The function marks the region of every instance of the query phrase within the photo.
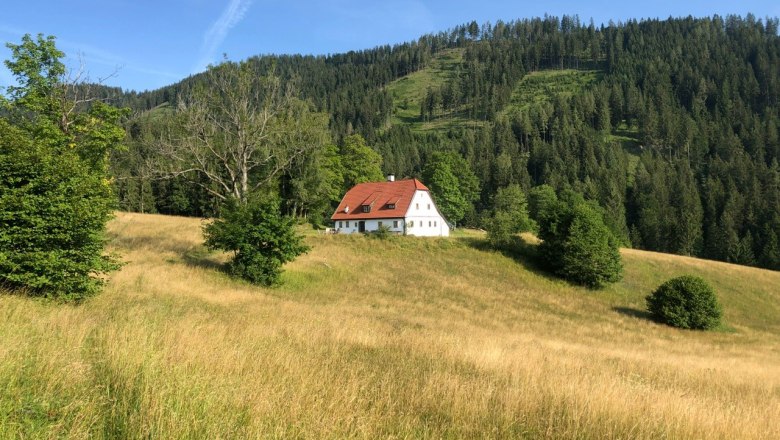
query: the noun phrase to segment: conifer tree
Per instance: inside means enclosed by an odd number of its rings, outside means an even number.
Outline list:
[[[2,101],[2,116],[0,120],[0,284],[33,295],[76,300],[98,292],[104,274],[116,267],[115,262],[104,254],[105,228],[115,206],[115,202],[107,172],[109,151],[117,147],[125,136],[120,121],[125,112],[97,101],[91,102],[75,100],[71,92],[74,85],[64,78],[65,69],[60,59],[65,55],[56,48],[54,37],[24,35],[20,45],[8,44],[13,57],[5,63],[19,84],[8,88],[9,101]]]

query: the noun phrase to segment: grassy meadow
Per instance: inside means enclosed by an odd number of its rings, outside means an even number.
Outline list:
[[[207,253],[201,246],[200,219],[120,213],[110,225],[111,247],[127,264],[111,275],[103,294],[76,306],[0,294],[0,438],[75,438],[552,438],[780,438],[780,273],[663,254],[624,250],[625,279],[601,292],[575,287],[539,272],[522,252],[514,256],[486,250],[478,233],[462,234],[451,239],[376,238],[307,234],[312,250],[286,267],[283,286],[269,290],[229,279],[218,268],[225,255]],[[715,332],[682,331],[652,323],[644,311],[644,297],[664,280],[685,273],[700,275],[713,284],[725,309],[725,324]]]
[[[515,86],[509,104],[503,112],[510,114],[526,111],[533,106],[544,102],[551,103],[556,96],[571,97],[586,89],[601,78],[602,72],[595,70],[575,70],[571,69],[557,70],[551,70],[533,71],[524,76]]]

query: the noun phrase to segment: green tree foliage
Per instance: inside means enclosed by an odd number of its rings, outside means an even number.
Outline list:
[[[59,59],[64,55],[56,49],[53,37],[35,39],[25,34],[20,45],[9,44],[14,58],[5,64],[16,77],[18,86],[9,87],[10,100],[4,103],[4,113],[0,123],[0,284],[35,295],[73,299],[79,299],[98,291],[102,281],[101,275],[116,267],[115,263],[104,254],[104,231],[115,205],[107,172],[108,152],[118,147],[125,134],[119,122],[126,112],[96,101],[87,106],[76,102],[66,93],[70,85],[63,80],[64,67]]]
[[[365,139],[359,135],[352,135],[345,138],[340,148],[340,152],[343,176],[344,188],[348,189],[359,183],[378,181],[384,180],[384,176],[382,172],[382,156],[367,145]]]
[[[308,218],[315,226],[323,223],[331,214],[331,207],[339,202],[344,193],[344,170],[337,145],[329,145],[294,162],[282,182],[282,196],[288,206],[286,210],[296,217]]]
[[[249,64],[226,62],[208,69],[209,85],[200,87],[189,96],[181,98],[172,123],[158,142],[160,161],[155,165],[159,175],[165,178],[183,176],[221,200],[236,199],[244,204],[255,192],[276,187],[279,180],[295,163],[325,147],[329,141],[325,118],[311,110],[310,105],[296,97],[292,88],[281,84],[281,80],[272,73],[261,77],[255,76]]]
[[[718,326],[722,315],[722,309],[712,288],[707,282],[699,277],[687,275],[668,280],[646,298],[648,310],[657,321],[679,328],[708,330]]]
[[[169,167],[163,164],[170,159],[159,154],[159,139],[164,138],[169,130],[175,130],[175,123],[178,118],[173,107],[164,106],[154,110],[142,113],[132,118],[127,125],[127,148],[114,152],[111,156],[111,168],[116,178],[114,182],[120,209],[128,211],[204,217],[212,217],[218,213],[219,198],[213,192],[219,189],[205,176],[195,173],[189,175],[167,176],[161,179],[160,170]],[[196,184],[191,183],[193,179],[198,180]]]
[[[530,218],[536,222],[536,228],[541,221],[542,221],[545,214],[554,206],[558,199],[554,189],[548,185],[544,184],[531,188],[528,194],[528,209]]]
[[[544,265],[560,276],[575,283],[594,288],[598,288],[610,283],[618,281],[622,276],[622,264],[617,240],[604,223],[600,211],[577,196],[570,196],[566,199],[556,202],[544,213],[540,224],[539,237],[543,240],[539,247],[539,255]]]
[[[525,194],[520,186],[515,183],[504,188],[499,188],[495,196],[491,215],[486,221],[487,237],[492,246],[498,248],[508,245],[514,235],[520,232],[529,231],[534,229],[534,224],[529,217],[527,200]]]
[[[242,203],[232,198],[223,206],[221,217],[203,227],[206,240],[206,246],[211,249],[232,252],[233,256],[228,266],[230,273],[256,284],[271,286],[279,283],[283,264],[291,261],[308,250],[301,237],[294,229],[294,219],[281,214],[278,199],[273,199],[260,201],[251,200],[247,203]]]
[[[258,77],[249,62],[236,63],[225,62],[208,70],[209,83],[200,85],[191,95],[181,98],[171,123],[163,130],[159,142],[160,148],[155,166],[158,176],[169,179],[184,178],[211,194],[219,201],[221,217],[204,229],[207,247],[235,252],[229,267],[231,273],[254,283],[270,285],[278,282],[281,266],[306,250],[292,227],[292,220],[282,217],[279,203],[256,202],[260,194],[282,194],[288,203],[288,209],[298,215],[324,211],[341,179],[333,150],[328,148],[330,140],[325,116],[312,110],[310,103],[300,100],[295,94],[290,83],[284,84],[274,72]]]
[[[463,195],[460,190],[458,177],[447,167],[438,167],[427,171],[425,179],[438,208],[446,220],[455,224],[465,216],[469,204]]]
[[[450,222],[457,223],[461,221],[468,212],[474,209],[473,203],[478,199],[480,190],[478,180],[466,161],[459,154],[438,152],[433,154],[423,171],[423,182],[428,186],[437,205],[443,216]]]

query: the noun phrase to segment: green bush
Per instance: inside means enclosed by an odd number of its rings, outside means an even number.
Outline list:
[[[278,199],[241,204],[234,201],[228,202],[223,209],[222,217],[203,227],[206,240],[206,245],[209,249],[233,252],[233,257],[228,266],[230,273],[255,284],[270,285],[278,284],[283,265],[309,250],[303,243],[302,237],[295,233],[294,219],[281,214]]]
[[[556,201],[551,204],[541,218],[539,238],[543,240],[539,247],[540,259],[547,268],[567,280],[593,288],[598,288],[621,279],[622,275],[622,264],[617,240],[605,224],[601,215],[597,208],[577,197],[570,197],[569,201]]]
[[[381,240],[385,240],[389,239],[392,235],[392,231],[389,227],[385,225],[380,225],[376,230],[371,233],[372,236]]]
[[[509,213],[501,211],[495,211],[492,215],[485,220],[485,227],[487,234],[487,239],[491,246],[498,249],[506,246],[511,243],[512,238],[516,233],[511,216]]]
[[[702,278],[687,275],[671,279],[661,285],[650,295],[646,299],[649,311],[657,321],[676,327],[688,329],[711,329],[719,325],[722,311],[712,288]]]
[[[0,284],[36,296],[58,297],[68,299],[78,299],[97,292],[102,282],[98,276],[116,267],[114,263],[103,254],[105,224],[110,218],[115,204],[109,184],[100,173],[95,172],[72,152],[55,153],[49,148],[36,145],[26,133],[11,126],[0,118]]]

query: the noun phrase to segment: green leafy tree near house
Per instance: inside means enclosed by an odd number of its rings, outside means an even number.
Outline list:
[[[503,188],[499,188],[494,198],[491,216],[486,220],[486,227],[488,239],[492,246],[497,247],[505,246],[510,243],[513,236],[520,232],[529,231],[534,229],[534,223],[529,217],[527,200],[525,194],[519,184],[513,184]]]
[[[0,284],[32,295],[73,299],[79,299],[97,292],[102,282],[101,276],[117,266],[104,253],[104,231],[115,205],[107,171],[109,151],[119,146],[125,134],[120,122],[127,112],[96,101],[77,98],[73,93],[73,85],[64,78],[65,68],[59,59],[64,55],[56,47],[54,37],[24,35],[20,45],[8,44],[13,58],[5,63],[16,79],[18,85],[7,88],[7,98],[2,101],[3,115],[0,119]]]
[[[367,145],[365,139],[358,134],[347,136],[344,140],[340,148],[341,163],[343,167],[343,176],[345,189],[352,188],[355,184],[376,181],[382,181],[384,178],[381,167],[382,163],[382,156]]]
[[[316,226],[322,225],[331,214],[331,207],[339,202],[344,193],[343,184],[344,180],[343,169],[337,146],[329,145],[313,154],[308,155],[293,163],[291,168],[285,176],[282,185],[282,197],[287,205],[287,209],[293,216],[301,218],[308,218],[309,222]]]
[[[478,199],[480,189],[478,179],[465,160],[457,154],[437,152],[432,155],[423,171],[423,182],[428,186],[439,209],[445,218],[451,222],[456,223],[460,222],[470,210],[474,209],[473,203]]]

